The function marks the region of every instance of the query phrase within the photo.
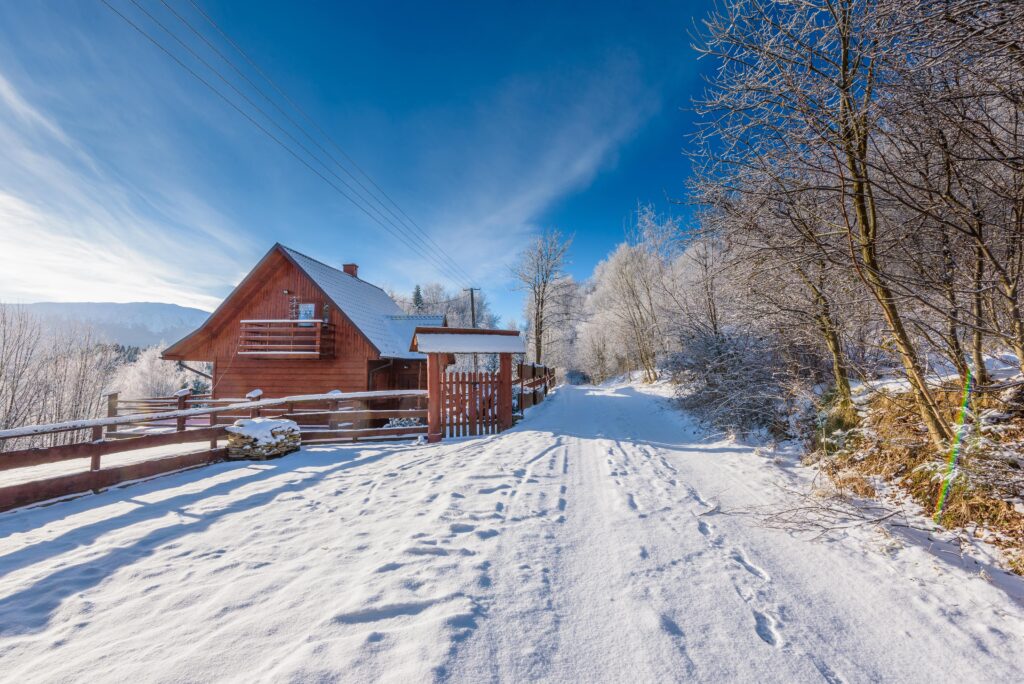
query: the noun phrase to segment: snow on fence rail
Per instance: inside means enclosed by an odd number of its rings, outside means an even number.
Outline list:
[[[367,423],[388,419],[424,418],[427,410],[404,408],[377,410],[342,407],[343,403],[367,404],[374,401],[411,399],[422,400],[428,395],[424,390],[345,392],[338,391],[260,400],[258,392],[249,393],[256,400],[232,400],[228,403],[202,398],[209,405],[185,408],[194,398],[181,393],[175,397],[129,401],[134,403],[174,401],[175,409],[123,414],[116,398],[108,404],[109,417],[21,427],[0,431],[0,448],[5,440],[15,440],[55,433],[90,430],[91,440],[48,447],[32,447],[0,452],[0,472],[78,459],[90,458],[90,470],[41,479],[33,479],[0,488],[0,510],[73,494],[102,489],[122,482],[210,463],[225,458],[226,450],[217,446],[217,439],[227,438],[226,424],[216,424],[219,417],[257,417],[265,410],[272,410],[287,419],[326,421],[303,428],[302,437],[305,443],[324,443],[365,439],[383,439],[425,434],[426,426],[407,423],[400,426],[370,427]],[[159,454],[152,458],[110,468],[101,468],[101,456],[151,448],[208,441],[208,448],[186,453]],[[118,432],[119,427],[144,425],[151,430],[155,423],[162,432]],[[207,415],[210,425],[190,427],[188,419]],[[319,404],[312,411],[299,408],[309,404]]]

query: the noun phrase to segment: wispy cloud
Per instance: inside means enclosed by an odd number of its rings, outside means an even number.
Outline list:
[[[59,64],[69,71],[48,84],[19,69],[19,55],[0,65],[0,270],[0,300],[157,300],[211,308],[275,240],[294,244],[327,261],[361,259],[369,276],[403,290],[440,277],[416,245],[405,250],[145,41],[140,41],[131,60],[111,62],[92,39],[70,32],[78,67],[59,45],[36,47],[42,55],[60,54]],[[373,175],[479,283],[499,288],[506,279],[506,267],[552,206],[593,181],[661,104],[629,54],[575,68],[559,67],[507,77],[473,95],[397,118],[384,111],[372,119],[347,121],[367,141],[356,157],[373,167],[376,154],[389,158]],[[100,13],[119,40],[131,35],[117,20]],[[343,139],[352,133],[324,118],[320,123]],[[514,311],[519,305],[509,300],[504,309]]]
[[[228,221],[195,196],[166,179],[161,190],[146,189],[144,195],[116,179],[53,119],[32,104],[0,73],[0,145],[6,153],[0,172],[0,268],[6,274],[0,289],[1,300],[28,301],[43,299],[129,301],[145,299],[211,308],[219,299],[212,291],[237,274],[241,266],[223,257],[225,247],[243,242]]]
[[[458,253],[458,261],[475,277],[492,282],[505,280],[506,268],[530,235],[542,227],[539,222],[546,211],[567,195],[588,186],[603,169],[615,164],[619,150],[661,106],[656,93],[643,81],[633,59],[621,55],[590,71],[517,77],[499,84],[491,98],[480,104],[467,120],[453,120],[457,115],[432,112],[429,124],[416,123],[428,132],[436,127],[456,131],[440,145],[428,145],[433,176],[444,181],[422,180],[437,187],[434,204],[440,208],[428,220],[439,241]],[[405,280],[430,278],[430,267],[409,258],[399,265]],[[570,231],[578,226],[563,226]]]

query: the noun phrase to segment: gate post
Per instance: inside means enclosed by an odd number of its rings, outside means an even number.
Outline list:
[[[512,427],[513,422],[512,409],[512,380],[511,365],[512,359],[510,353],[499,353],[498,391],[498,430],[503,431]]]
[[[427,442],[434,443],[441,441],[443,435],[442,418],[441,414],[443,399],[441,389],[441,375],[443,371],[440,353],[428,353],[427,358],[427,413],[428,425]]]

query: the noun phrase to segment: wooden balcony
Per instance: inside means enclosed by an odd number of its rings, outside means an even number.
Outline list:
[[[329,323],[313,320],[262,319],[262,320],[240,320],[240,330],[238,354],[250,357],[288,359],[328,359],[334,357],[334,326]]]

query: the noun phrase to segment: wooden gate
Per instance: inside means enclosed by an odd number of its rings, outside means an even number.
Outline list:
[[[499,379],[498,374],[486,372],[445,372],[442,377],[441,388],[443,399],[442,419],[444,435],[450,437],[470,436],[496,434],[499,430],[499,414],[498,407]]]

